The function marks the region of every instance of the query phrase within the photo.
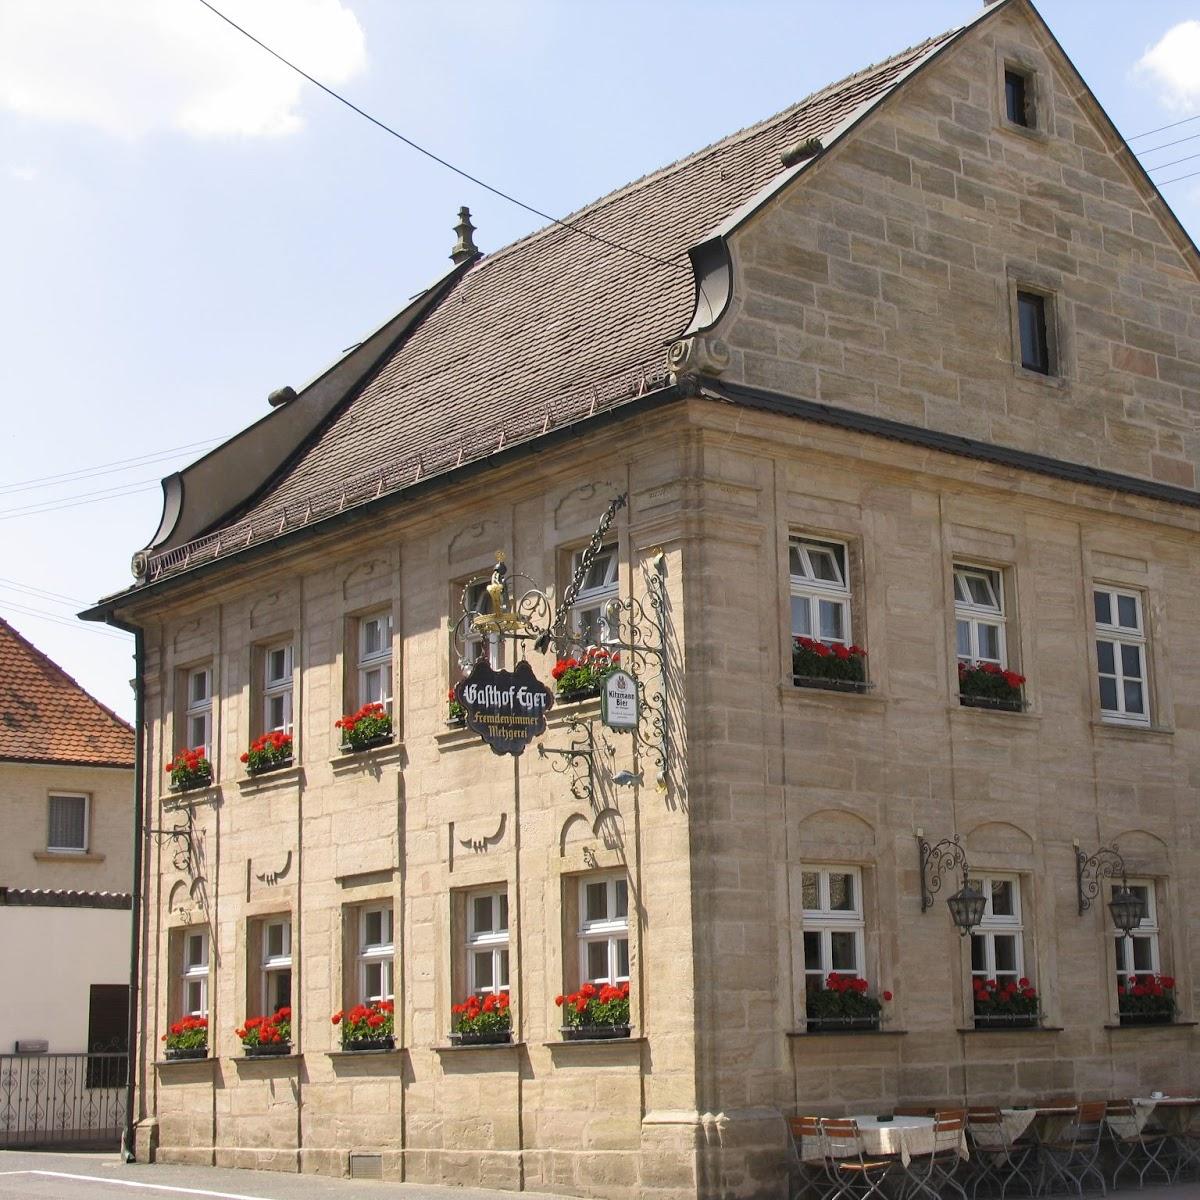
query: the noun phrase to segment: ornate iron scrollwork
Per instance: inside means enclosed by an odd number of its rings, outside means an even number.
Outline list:
[[[917,835],[920,857],[922,892],[922,913],[933,906],[935,894],[941,890],[943,873],[951,871],[957,867],[961,867],[964,884],[970,872],[964,849],[960,843],[958,834],[932,845],[925,839],[922,832],[918,831]]]
[[[566,748],[550,748],[539,742],[537,749],[540,757],[555,756],[550,765],[555,772],[569,776],[571,793],[575,798],[593,805],[595,801],[595,760],[597,750],[594,721],[577,716],[571,716],[566,724],[571,733],[570,745]],[[605,746],[608,752],[612,754],[612,748]]]

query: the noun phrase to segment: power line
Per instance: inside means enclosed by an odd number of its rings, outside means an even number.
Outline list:
[[[1172,161],[1147,168],[1148,172],[1167,168],[1185,162],[1200,158],[1200,153],[1186,156]]]
[[[1167,180],[1159,181],[1155,184],[1158,188],[1166,185],[1200,176],[1200,171],[1197,171]]]
[[[7,510],[0,510],[0,520],[34,516],[69,508],[106,501],[157,489],[159,485],[157,480],[143,480],[136,483],[117,485],[113,488],[82,494],[57,501],[49,501]]]
[[[1141,138],[1189,123],[1196,120],[1200,120],[1200,113],[1198,113],[1183,119],[1134,135],[1127,136],[1125,139],[1127,142],[1140,139]]]
[[[10,590],[26,594],[45,601],[74,608],[86,606],[90,602],[21,583],[0,577],[0,590]]]
[[[427,149],[370,114],[290,61],[228,17],[207,0],[198,0],[202,5],[284,65],[371,123],[433,161],[482,188],[528,212],[567,230],[618,250],[676,270],[690,270],[684,264],[659,257],[633,248],[552,216],[489,184]]]
[[[1188,142],[1200,138],[1200,134],[1194,134],[1142,151],[1135,151],[1136,156],[1141,157],[1154,153],[1158,151]]]
[[[95,633],[122,641],[126,640],[121,634],[104,625],[74,620],[33,608],[7,601],[0,601],[0,608],[6,611],[15,612],[41,620],[58,624],[73,629]]]

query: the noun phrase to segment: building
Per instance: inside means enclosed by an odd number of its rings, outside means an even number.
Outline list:
[[[19,964],[0,991],[0,1054],[36,1052],[56,1054],[127,1049],[129,963],[131,924],[134,735],[132,729],[0,618],[0,806],[4,835],[0,843],[0,940],[10,964]]]
[[[186,872],[148,844],[138,1156],[618,1196],[782,1196],[787,1113],[878,1111],[897,1102],[1170,1091],[1196,1076],[1197,842],[1191,813],[1200,721],[1196,644],[1200,324],[1197,251],[1030,3],[1003,0],[972,20],[600,200],[560,226],[480,257],[463,213],[453,269],[376,334],[237,438],[166,483],[162,527],[134,564],[137,584],[89,613],[140,628],[149,758],[143,822],[186,817],[200,861]],[[636,741],[601,727],[594,706],[555,705],[539,753],[499,758],[472,733],[447,725],[447,690],[482,643],[451,645],[464,606],[478,612],[498,546],[511,570],[559,598],[611,499],[625,494],[574,610],[575,629],[591,630],[613,596],[665,652],[631,656],[653,704]],[[472,987],[473,953],[507,949],[514,1043],[491,1050],[451,1046],[452,1005]],[[557,994],[629,975],[632,1037],[602,1042],[565,1042]],[[344,1054],[331,1013],[387,989],[365,963],[392,965],[396,1050]],[[815,1018],[830,971],[860,976],[885,1003],[882,1028],[823,1032]],[[287,995],[293,1054],[267,1062],[242,1056],[235,1026]],[[395,739],[358,755],[341,753],[338,716],[371,699],[390,705]],[[210,1057],[192,1064],[156,1061],[165,1026],[196,1004],[211,1017]],[[1118,989],[1148,971],[1175,977],[1176,1019],[1140,1026]],[[184,740],[208,747],[212,785],[173,797],[160,766]],[[1035,992],[1034,1028],[985,1029],[991,979]],[[238,759],[257,734],[292,722],[292,764],[249,779]],[[970,938],[961,937],[942,899],[962,889],[965,859],[987,902]],[[1118,937],[1107,904],[1124,877],[1139,911],[1132,938]],[[548,683],[555,656],[522,644],[536,677]]]

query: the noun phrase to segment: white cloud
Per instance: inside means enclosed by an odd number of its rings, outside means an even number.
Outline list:
[[[24,183],[29,183],[34,182],[37,178],[39,173],[36,167],[21,165],[10,165],[7,169],[8,176],[14,180]]]
[[[299,105],[305,90],[313,87],[194,0],[0,0],[0,106],[35,118],[86,125],[117,137],[132,139],[163,131],[181,131],[196,137],[274,137],[293,133],[304,127]],[[353,12],[340,0],[225,0],[217,6],[240,25],[317,78],[332,85],[343,84],[363,70],[366,61],[364,33]]]
[[[1152,82],[1158,88],[1160,101],[1170,110],[1181,113],[1194,112],[1200,102],[1200,21],[1194,19],[1184,21],[1170,28],[1156,44],[1148,49],[1135,66],[1136,73]]]

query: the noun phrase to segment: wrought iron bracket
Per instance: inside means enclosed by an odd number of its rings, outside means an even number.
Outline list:
[[[1102,847],[1090,856],[1085,855],[1077,840],[1073,842],[1076,860],[1078,914],[1082,915],[1091,907],[1092,903],[1100,894],[1103,879],[1120,877],[1125,887],[1127,878],[1126,865],[1115,844],[1111,847]]]
[[[537,747],[539,757],[554,756],[558,761],[551,761],[552,769],[561,774],[570,774],[570,789],[574,798],[594,804],[595,797],[595,762],[598,749],[605,750],[611,755],[616,753],[611,746],[596,746],[595,722],[572,716],[567,723],[572,735],[571,744],[565,748],[548,747],[540,741]]]
[[[917,829],[916,834],[919,852],[922,896],[922,913],[934,905],[934,894],[941,890],[943,874],[957,867],[961,868],[964,887],[969,875],[969,867],[964,849],[960,843],[958,834],[932,845],[925,839],[923,830]]]
[[[169,828],[147,828],[147,835],[153,837],[160,848],[169,842],[174,843],[172,850],[172,861],[176,870],[187,872],[190,877],[194,877],[192,866],[195,849],[195,833],[191,810],[188,809],[183,824],[177,824]]]

